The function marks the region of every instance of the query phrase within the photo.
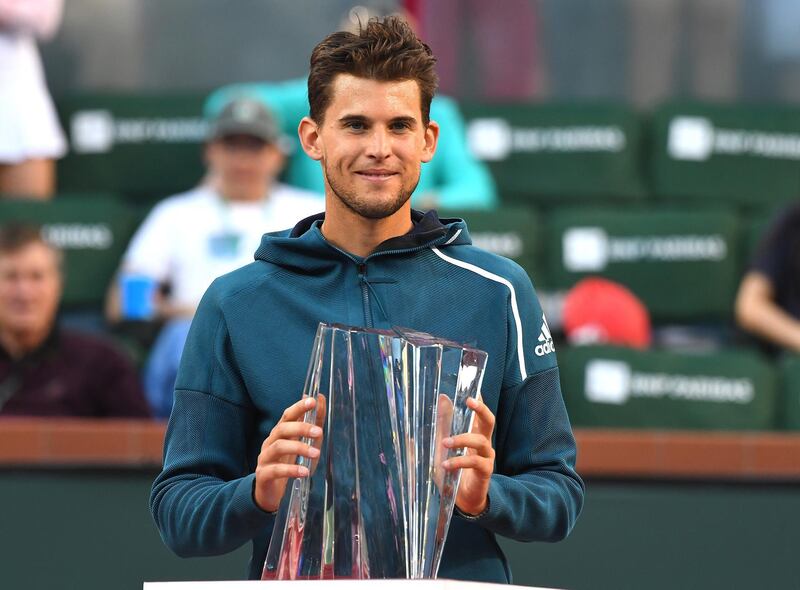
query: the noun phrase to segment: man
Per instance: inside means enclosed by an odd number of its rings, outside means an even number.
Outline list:
[[[487,165],[473,156],[468,147],[464,120],[454,99],[437,94],[430,104],[430,116],[441,125],[435,157],[423,167],[419,182],[411,198],[412,206],[419,208],[490,210],[497,208],[499,200],[495,184]],[[280,122],[285,133],[294,135],[295,145],[284,172],[286,183],[317,192],[324,192],[324,179],[318,164],[304,153],[295,132],[301,120],[308,112],[307,78],[299,78],[280,82],[239,83],[223,86],[212,93],[206,101],[204,108],[206,113],[217,113],[230,100],[237,96],[254,96],[268,106]],[[377,12],[370,8],[359,7],[348,11],[348,18],[341,23],[342,29],[356,32],[362,21],[366,22],[371,14],[377,16]]]
[[[735,308],[737,322],[744,329],[766,342],[771,351],[784,350],[800,353],[800,204],[794,204],[782,211],[772,223],[760,243],[748,270],[741,282],[737,296]]]
[[[159,287],[151,290],[156,301],[139,303],[140,309],[154,308],[156,317],[169,321],[156,342],[145,372],[147,396],[157,417],[169,416],[177,366],[191,318],[204,292],[215,278],[250,262],[263,234],[291,227],[299,220],[320,211],[324,205],[318,195],[277,183],[276,179],[282,169],[285,157],[281,147],[281,136],[271,114],[256,100],[240,99],[230,102],[212,123],[205,152],[208,169],[207,182],[185,193],[170,197],[155,207],[134,236],[124,257],[119,275],[123,285],[130,276],[139,281],[144,277]],[[112,322],[121,319],[127,307],[118,281],[109,290],[107,315]]]
[[[230,551],[250,540],[254,544],[249,577],[260,577],[273,522],[289,477],[308,477],[308,469],[295,464],[295,456],[315,457],[318,450],[297,440],[300,435],[316,439],[322,434],[301,420],[315,402],[309,398],[298,402],[318,321],[379,327],[401,325],[460,342],[471,342],[489,354],[480,402],[470,403],[477,417],[472,432],[446,442],[453,448],[467,448],[467,454],[442,465],[448,470],[464,469],[439,576],[507,583],[512,577],[493,535],[499,534],[520,540],[558,541],[569,533],[582,506],[584,485],[574,470],[575,445],[560,392],[555,354],[535,352],[544,319],[528,278],[516,264],[471,246],[464,222],[411,211],[409,200],[419,177],[421,164],[434,157],[439,126],[429,119],[429,105],[436,86],[433,55],[401,20],[370,21],[358,34],[339,32],[326,37],[312,52],[309,80],[310,117],[303,119],[298,132],[305,152],[322,164],[326,191],[326,213],[301,221],[292,231],[265,235],[254,263],[216,281],[205,295],[192,326],[176,384],[175,404],[165,445],[165,465],[151,492],[151,510],[165,542],[180,555],[209,555]]]
[[[56,315],[62,290],[62,278],[60,268],[60,253],[43,240],[37,228],[23,225],[8,225],[0,229],[0,416],[21,415],[90,417],[148,417],[149,413],[136,372],[127,359],[111,345],[93,337],[57,328]]]

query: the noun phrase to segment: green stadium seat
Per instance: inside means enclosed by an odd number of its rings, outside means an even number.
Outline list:
[[[23,221],[42,226],[44,237],[64,251],[66,279],[64,290],[63,303],[65,307],[98,306],[103,302],[107,288],[116,270],[125,248],[141,218],[140,214],[113,195],[72,195],[68,197],[60,195],[51,202],[0,199],[0,224],[16,221]]]
[[[203,94],[190,96],[116,95],[97,94],[76,96],[59,99],[56,106],[69,141],[69,154],[58,162],[58,191],[106,191],[118,193],[139,202],[152,202],[170,194],[187,190],[198,183],[204,173],[202,146],[206,132],[206,123],[202,116]]]
[[[777,377],[775,368],[750,351],[728,351],[709,354],[681,354],[657,351],[645,351],[612,347],[589,346],[564,349],[558,351],[564,397],[573,425],[580,427],[692,429],[727,430],[762,430],[775,428],[777,403]]]
[[[541,245],[539,215],[532,208],[505,207],[491,212],[471,210],[439,210],[440,218],[458,217],[466,220],[473,243],[477,246],[510,259],[522,266],[534,282],[543,279],[543,266],[540,259]]]
[[[550,204],[563,202],[613,200],[628,202],[645,196],[641,162],[642,128],[638,115],[625,106],[594,104],[575,105],[567,104],[536,104],[488,105],[466,104],[461,107],[465,115],[468,143],[474,154],[487,163],[505,201]]]
[[[781,393],[779,405],[779,426],[791,430],[796,430],[800,431],[800,356],[792,355],[783,359],[780,364],[781,378]]]
[[[671,208],[572,208],[553,209],[547,217],[545,238],[548,287],[556,291],[565,291],[581,279],[590,276],[600,276],[624,284],[641,299],[656,322],[691,322],[714,321],[730,318],[739,278],[739,223],[737,215],[732,211],[704,208],[689,211]]]
[[[714,105],[698,103],[674,104],[662,106],[653,116],[652,147],[652,189],[658,198],[686,200],[707,204],[711,200],[742,205],[767,206],[800,198],[800,108],[773,105],[752,107],[737,105]]]

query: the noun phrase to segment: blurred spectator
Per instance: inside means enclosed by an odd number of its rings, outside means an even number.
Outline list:
[[[540,14],[542,0],[535,2],[528,0],[504,0],[500,2],[488,2],[484,0],[437,0],[432,2],[407,3],[412,7],[419,34],[428,42],[437,57],[437,68],[440,78],[440,87],[444,92],[491,102],[524,101],[541,94],[542,60],[540,45]],[[591,11],[597,0],[590,3],[582,2],[583,11]],[[577,35],[569,35],[569,41],[574,46]],[[569,30],[574,30],[576,20],[571,20]],[[556,0],[559,5],[568,0]]]
[[[472,155],[467,147],[463,119],[455,102],[450,98],[435,96],[431,104],[430,117],[441,125],[436,153],[432,161],[423,165],[419,183],[412,197],[412,203],[415,208],[491,209],[497,206],[498,200],[493,179],[486,166]],[[308,98],[305,78],[275,83],[270,82],[237,84],[223,87],[214,92],[207,101],[205,108],[207,115],[218,112],[222,105],[236,96],[253,96],[264,102],[276,115],[286,135],[293,139],[293,148],[284,179],[291,185],[324,194],[324,182],[320,164],[307,156],[300,148],[296,130],[302,117],[308,115]]]
[[[780,348],[800,353],[800,202],[782,211],[772,223],[762,238],[748,269],[740,284],[735,306],[736,321],[743,329],[764,340],[773,352]]]
[[[44,39],[52,37],[60,24],[63,0],[0,0],[0,195],[5,194],[44,199],[51,197],[55,189],[55,160],[66,152],[66,143],[47,89],[35,38]]]
[[[95,337],[57,328],[56,317],[63,283],[60,266],[61,253],[44,241],[38,228],[24,225],[8,225],[0,229],[0,416],[13,415],[104,417],[148,417],[149,413],[135,369],[126,358],[111,345]]]
[[[106,310],[108,320],[133,319],[160,319],[168,321],[156,342],[145,370],[145,385],[147,396],[157,416],[167,416],[171,407],[174,379],[191,317],[206,289],[215,278],[253,261],[255,252],[264,233],[291,228],[300,220],[324,210],[324,202],[318,195],[275,182],[285,163],[281,135],[273,117],[259,101],[242,97],[229,103],[212,123],[205,153],[208,169],[207,182],[185,193],[168,198],[155,207],[134,236],[123,259],[118,282],[110,287]]]
[[[565,298],[562,319],[565,334],[569,343],[575,345],[598,344],[616,345],[642,349],[647,348],[651,342],[651,324],[648,311],[640,299],[624,286],[606,279],[595,277],[590,277],[580,281],[570,289]]]

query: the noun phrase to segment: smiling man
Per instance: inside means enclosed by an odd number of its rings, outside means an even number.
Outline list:
[[[317,458],[319,451],[298,437],[319,438],[321,430],[301,421],[315,401],[299,400],[318,321],[384,328],[400,325],[475,346],[489,353],[480,401],[470,403],[477,417],[471,432],[446,441],[447,446],[466,449],[466,455],[444,463],[443,468],[463,472],[439,576],[458,579],[510,582],[511,573],[494,535],[529,541],[557,541],[568,535],[582,507],[584,486],[574,469],[576,448],[561,395],[555,352],[539,355],[534,352],[546,322],[529,279],[519,265],[471,246],[465,222],[411,210],[409,199],[419,179],[421,166],[435,154],[439,126],[429,119],[430,102],[436,88],[435,58],[402,20],[372,20],[357,34],[341,32],[328,36],[313,50],[308,81],[310,112],[298,129],[304,151],[321,164],[325,181],[325,213],[305,219],[289,231],[264,235],[254,263],[216,280],[202,300],[189,335],[176,385],[175,403],[166,440],[164,469],[152,487],[151,509],[164,541],[180,555],[210,555],[230,551],[251,540],[254,549],[248,576],[260,577],[274,520],[289,477],[308,477],[308,469],[295,463],[297,455]]]

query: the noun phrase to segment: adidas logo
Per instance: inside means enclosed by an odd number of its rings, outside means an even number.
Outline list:
[[[538,356],[543,356],[550,353],[555,352],[555,348],[550,330],[544,314],[542,317],[542,326],[538,341],[541,343],[535,347],[535,354]]]

